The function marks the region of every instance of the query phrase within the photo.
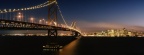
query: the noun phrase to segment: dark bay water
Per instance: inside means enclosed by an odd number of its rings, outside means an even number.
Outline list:
[[[52,41],[52,40],[46,37],[0,37],[0,55],[144,55],[144,38],[131,37],[121,38],[109,38],[105,37],[101,38],[95,37],[84,37],[76,39],[72,37],[66,37],[58,38],[58,42],[57,43],[62,46],[65,46],[61,49],[55,49],[47,50],[43,50],[43,45],[45,45],[48,43],[46,42]]]
[[[84,38],[78,39],[72,42],[64,48],[65,49],[58,54],[60,55],[144,55],[144,38],[89,38],[88,37]]]

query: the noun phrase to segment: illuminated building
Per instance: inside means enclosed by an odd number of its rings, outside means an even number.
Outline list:
[[[144,33],[143,32],[129,31],[125,28],[124,28],[119,30],[117,29],[111,29],[106,31],[96,32],[95,32],[94,36],[104,36],[107,37],[105,36],[110,37],[128,37],[141,36],[139,37],[144,36]]]

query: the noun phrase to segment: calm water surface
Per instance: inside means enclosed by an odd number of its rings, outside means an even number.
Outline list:
[[[144,55],[144,38],[90,38],[86,37],[86,38],[77,39],[71,42],[71,43],[64,47],[62,51],[58,51],[60,52],[56,55]]]
[[[43,50],[43,45],[44,45],[49,41],[51,41],[51,39],[44,37],[0,37],[0,55],[144,55],[144,38],[135,38],[137,37],[129,38],[131,37],[125,38],[111,38],[103,37],[105,38],[91,37],[84,37],[76,39],[74,39],[70,37],[59,38],[58,44],[63,46],[63,48],[61,49],[55,49],[47,50]]]

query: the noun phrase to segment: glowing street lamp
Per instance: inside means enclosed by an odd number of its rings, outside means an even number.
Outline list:
[[[43,24],[45,24],[45,20],[46,19],[41,19],[44,21]]]
[[[57,24],[58,23],[54,22],[54,25],[57,26]]]
[[[20,15],[22,13],[19,12],[18,14]]]
[[[17,21],[22,21],[23,16],[22,13],[19,12],[17,16]]]
[[[21,15],[18,15],[18,18],[21,18]]]
[[[30,22],[34,23],[34,18],[30,18]]]
[[[48,24],[47,20],[46,22],[46,26]]]
[[[42,20],[39,20],[39,24],[41,24]]]

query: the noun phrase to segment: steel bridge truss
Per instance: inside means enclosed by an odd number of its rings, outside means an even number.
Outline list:
[[[49,3],[53,3],[52,4],[48,6],[48,23],[44,25],[45,24],[40,24],[27,22],[19,21],[12,20],[8,20],[0,19],[0,30],[48,30],[48,36],[58,36],[58,32],[59,30],[66,31],[71,31],[73,36],[77,36],[81,33],[79,31],[72,28],[67,27],[69,28],[61,27],[60,27],[57,25],[58,24],[57,19],[57,13],[58,15],[57,11],[59,10],[57,5],[58,5],[56,1],[56,0],[50,0],[49,1]],[[57,23],[55,24],[51,24],[53,23]],[[53,4],[54,1],[56,2],[54,3]]]
[[[26,22],[18,21],[10,20],[6,20],[0,19],[0,30],[48,30],[48,36],[58,36],[58,31],[72,31],[72,35],[74,36],[78,35],[78,32],[72,29],[61,27],[54,26],[48,25],[39,24]]]

